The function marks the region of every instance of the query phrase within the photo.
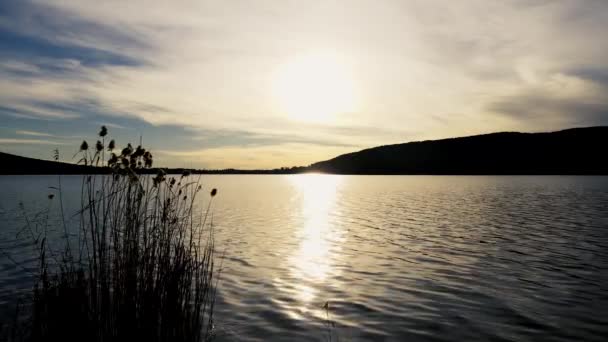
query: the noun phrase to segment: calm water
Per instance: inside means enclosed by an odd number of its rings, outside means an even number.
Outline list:
[[[218,234],[218,244],[225,252],[216,315],[218,341],[327,340],[327,313],[322,305],[329,300],[329,319],[335,323],[332,333],[333,340],[436,341],[475,340],[484,341],[604,341],[608,333],[608,177],[477,177],[272,175],[268,176],[208,176],[203,179],[207,186],[220,189],[213,212]],[[5,307],[18,291],[29,286],[27,273],[13,264],[8,257],[32,267],[25,238],[14,239],[18,221],[15,217],[17,203],[23,201],[27,210],[47,207],[47,187],[56,185],[56,176],[5,176],[0,178],[0,247],[0,305]],[[62,177],[67,195],[66,206],[74,208],[80,177]]]

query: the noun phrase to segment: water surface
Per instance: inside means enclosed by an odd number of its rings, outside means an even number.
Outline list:
[[[213,218],[217,232],[217,244],[225,253],[216,310],[216,326],[218,341],[327,340],[330,332],[332,340],[437,341],[471,340],[486,341],[603,341],[608,334],[608,177],[486,177],[280,175],[213,175],[202,178],[206,188],[220,189],[213,207]],[[29,213],[49,205],[47,187],[57,185],[57,176],[2,176],[0,180],[0,248],[0,305],[6,307],[18,292],[31,286],[26,270],[35,266],[25,232],[15,239],[15,233],[22,223],[17,210],[19,201]],[[81,177],[63,176],[66,210],[73,212],[77,207]],[[12,260],[22,263],[23,268],[15,266]],[[330,310],[322,308],[327,301]]]

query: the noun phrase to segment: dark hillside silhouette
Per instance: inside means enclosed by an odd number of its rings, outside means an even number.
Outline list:
[[[311,165],[309,169],[314,171],[343,174],[518,174],[608,174],[608,127],[591,127],[570,129],[549,133],[525,133],[507,132],[438,140],[424,141],[382,146],[342,155],[332,159]]]
[[[105,168],[97,168],[89,166],[37,159],[19,156],[6,153],[0,152],[0,174],[8,175],[11,174],[16,174],[26,175],[30,174],[34,175],[39,174],[78,174],[101,173],[100,170],[104,173],[110,172]]]

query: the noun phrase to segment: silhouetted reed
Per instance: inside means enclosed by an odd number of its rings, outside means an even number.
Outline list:
[[[106,145],[107,128],[102,127],[93,151],[85,140],[79,147],[80,164],[111,167],[112,173],[105,175],[83,175],[78,233],[69,229],[62,210],[64,243],[59,252],[47,242],[46,228],[36,240],[39,256],[38,280],[33,293],[29,334],[24,339],[51,341],[201,341],[211,338],[216,280],[214,264],[214,244],[212,224],[208,220],[209,206],[198,214],[195,210],[195,202],[202,188],[198,180],[188,174],[172,177],[160,171],[154,176],[139,175],[141,170],[152,167],[153,155],[141,146],[134,147],[130,144],[118,152],[113,139]],[[214,188],[209,195],[209,204],[218,191]],[[61,201],[61,183],[57,189]]]

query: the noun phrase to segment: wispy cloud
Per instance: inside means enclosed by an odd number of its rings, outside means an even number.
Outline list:
[[[103,122],[97,121],[96,124],[105,126],[118,129],[127,129],[124,126],[112,123]]]
[[[79,114],[67,112],[63,110],[50,107],[46,107],[40,104],[22,103],[16,103],[9,106],[0,106],[0,113],[4,113],[8,115],[25,118],[34,119],[66,119],[79,117]]]
[[[17,130],[15,134],[32,136],[45,137],[53,137],[54,135],[46,133],[33,131],[23,130]]]
[[[35,139],[22,139],[4,138],[0,138],[0,144],[25,144],[46,145],[67,145],[67,143],[47,140]]]

